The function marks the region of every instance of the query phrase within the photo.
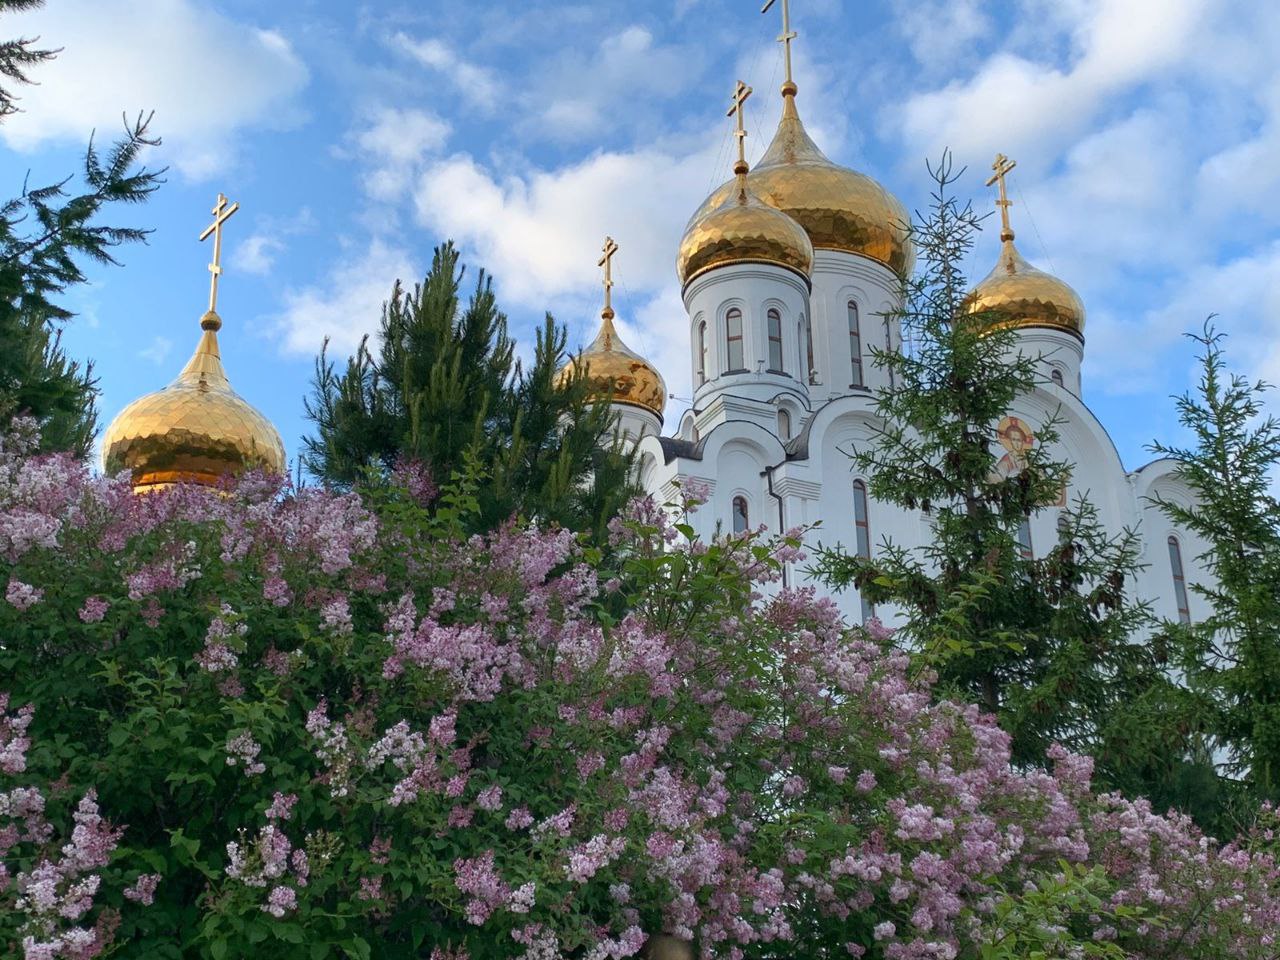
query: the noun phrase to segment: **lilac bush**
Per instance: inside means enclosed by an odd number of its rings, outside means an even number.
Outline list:
[[[692,941],[708,957],[1012,958],[1016,957],[1275,958],[1280,899],[1273,812],[1264,809],[1252,834],[1222,844],[1140,802],[1092,792],[1089,760],[1056,750],[1052,770],[1013,768],[1006,734],[977,708],[938,700],[878,626],[850,630],[828,600],[779,586],[780,565],[797,559],[798,538],[749,535],[692,543],[679,512],[697,509],[696,496],[669,510],[642,500],[614,524],[611,551],[586,550],[567,532],[514,521],[485,536],[466,536],[476,481],[385,488],[366,502],[251,475],[222,491],[180,487],[138,498],[123,481],[92,477],[67,459],[30,456],[20,435],[0,438],[0,543],[7,597],[0,605],[0,674],[6,694],[0,761],[0,945],[26,957],[154,956],[417,957],[629,958],[658,933]],[[46,799],[76,832],[60,845]]]

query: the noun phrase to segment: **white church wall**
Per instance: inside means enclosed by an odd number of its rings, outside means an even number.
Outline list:
[[[887,374],[875,366],[871,346],[885,348],[885,315],[893,313],[899,302],[900,289],[896,276],[883,264],[860,255],[827,250],[817,250],[812,274],[813,288],[810,296],[815,344],[815,358],[819,383],[810,386],[811,395],[815,403],[853,392],[872,391],[887,384]],[[851,300],[857,305],[860,330],[862,386],[853,385],[850,343],[848,305]],[[901,345],[897,319],[891,318],[888,325],[890,342],[895,350]]]
[[[697,341],[701,323],[706,322],[708,338],[706,379],[694,391],[694,407],[699,410],[710,410],[716,397],[722,393],[766,403],[781,393],[792,394],[803,408],[808,406],[807,372],[800,368],[801,346],[795,342],[798,329],[809,319],[809,290],[806,281],[794,272],[771,264],[727,264],[693,279],[684,290],[684,301],[691,320],[691,345],[694,356],[694,383],[698,383]],[[783,367],[771,369],[768,332],[769,310],[779,312]],[[742,311],[742,365],[729,355],[728,332],[729,313],[733,310]],[[714,418],[697,424],[704,435],[717,422]]]
[[[1211,582],[1212,578],[1200,558],[1208,550],[1208,543],[1197,535],[1175,526],[1154,501],[1159,497],[1188,508],[1194,501],[1192,491],[1176,474],[1176,464],[1163,458],[1145,466],[1132,475],[1132,488],[1137,508],[1141,511],[1145,569],[1140,575],[1140,587],[1143,596],[1152,601],[1155,615],[1175,622],[1179,621],[1179,605],[1168,541],[1171,536],[1176,538],[1182,566],[1188,612],[1192,622],[1205,619],[1211,612],[1208,604],[1194,589],[1195,585]]]

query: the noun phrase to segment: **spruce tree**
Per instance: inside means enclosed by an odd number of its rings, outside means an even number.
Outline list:
[[[909,350],[875,353],[875,362],[890,371],[890,387],[877,397],[878,437],[852,455],[876,501],[924,513],[932,538],[922,549],[907,549],[886,539],[867,560],[829,549],[820,553],[819,570],[836,586],[855,584],[869,602],[894,606],[905,618],[896,640],[916,655],[922,668],[938,671],[943,688],[994,712],[1011,735],[1019,762],[1040,762],[1054,740],[1098,756],[1103,776],[1131,777],[1162,726],[1133,715],[1163,702],[1168,691],[1151,648],[1137,636],[1148,615],[1126,592],[1138,565],[1139,540],[1131,530],[1109,535],[1086,497],[1078,498],[1059,512],[1057,541],[1040,557],[1029,556],[1018,539],[1020,525],[1060,498],[1072,466],[1052,456],[1060,422],[1054,416],[1036,426],[1037,444],[1026,452],[1025,468],[1011,477],[996,472],[996,423],[1040,382],[1038,359],[1017,350],[1017,333],[991,316],[968,311],[968,284],[960,268],[981,226],[981,218],[951,194],[957,174],[948,154],[930,172],[936,182],[931,207],[910,230],[921,260],[915,276],[903,279],[903,306],[896,314]]]
[[[1211,613],[1202,623],[1167,625],[1177,652],[1176,662],[1192,695],[1197,696],[1213,746],[1224,753],[1226,774],[1244,783],[1257,800],[1280,801],[1280,502],[1274,493],[1280,466],[1280,420],[1264,413],[1270,386],[1227,370],[1222,335],[1209,321],[1200,334],[1189,335],[1200,347],[1201,374],[1196,389],[1178,398],[1179,421],[1192,437],[1188,447],[1153,444],[1153,451],[1177,460],[1180,475],[1196,494],[1191,506],[1162,497],[1155,499],[1174,523],[1200,537],[1208,546],[1199,558],[1215,584],[1192,584],[1192,589],[1206,600]]]
[[[116,246],[145,239],[147,230],[103,226],[96,221],[106,205],[141,203],[160,185],[160,173],[136,167],[142,149],[159,142],[148,135],[148,118],[126,124],[125,135],[103,156],[91,140],[84,161],[85,190],[77,195],[68,189],[71,177],[37,189],[24,185],[21,195],[0,205],[0,426],[19,415],[35,418],[44,450],[67,450],[86,457],[96,430],[96,384],[91,364],[70,360],[61,345],[61,327],[73,315],[55,301],[70,287],[85,281],[81,263],[117,264],[112,251]],[[18,99],[9,84],[30,84],[27,70],[52,58],[56,52],[39,48],[35,39],[19,39],[0,43],[0,98],[0,120],[18,111]],[[0,0],[0,14],[38,7],[44,0]]]
[[[636,490],[630,478],[630,459],[612,439],[613,417],[607,402],[592,400],[589,382],[580,372],[563,383],[557,375],[568,359],[566,332],[548,315],[538,334],[529,368],[520,363],[488,277],[482,270],[465,305],[461,293],[465,273],[452,242],[435,249],[432,266],[424,281],[408,291],[398,281],[383,307],[376,350],[365,337],[340,374],[322,350],[305,410],[316,432],[304,440],[304,464],[311,474],[329,486],[347,489],[384,481],[401,461],[417,461],[428,467],[437,483],[479,472],[480,525],[496,526],[516,514],[589,532],[602,543],[607,523]]]

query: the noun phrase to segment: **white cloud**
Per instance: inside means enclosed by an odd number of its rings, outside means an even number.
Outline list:
[[[318,353],[326,337],[330,340],[332,357],[339,358],[353,352],[363,335],[376,333],[382,304],[387,300],[396,278],[410,285],[422,277],[407,251],[392,246],[380,239],[374,239],[361,254],[342,257],[322,283],[286,292],[284,311],[273,320],[284,350],[289,353],[311,355]]]
[[[1038,257],[1047,251],[1053,270],[1071,282],[1102,290],[1113,284],[1131,282],[1135,272],[1152,273],[1212,255],[1204,236],[1182,229],[1195,198],[1191,191],[1170,190],[1168,185],[1187,182],[1194,174],[1195,159],[1188,154],[1189,118],[1171,107],[1139,110],[1078,140],[1066,153],[1057,176],[1038,177],[1033,170],[1024,178],[1021,165],[1009,179],[1015,202],[1011,214],[1020,245],[1028,256]],[[990,202],[994,191],[984,190]]]
[[[162,336],[155,336],[148,347],[138,352],[139,358],[146,360],[158,366],[163,364],[171,352],[173,344],[171,340]]]
[[[487,68],[468,61],[441,40],[432,38],[417,40],[404,33],[397,33],[392,39],[393,46],[407,54],[419,63],[444,77],[468,103],[486,112],[495,108],[502,91],[495,75]]]
[[[351,136],[360,154],[369,162],[362,176],[364,189],[374,200],[391,201],[402,196],[409,187],[415,171],[428,156],[437,152],[445,145],[451,130],[450,125],[433,114],[420,109],[401,109],[383,107],[376,110],[369,125]]]
[[[524,99],[532,117],[521,125],[521,133],[566,141],[594,140],[624,125],[634,130],[649,117],[656,117],[665,101],[688,92],[702,71],[706,58],[682,46],[657,43],[651,30],[639,25],[630,25],[603,39],[595,52],[566,51],[565,55],[541,69]]]
[[[963,158],[992,155],[997,151],[1049,157],[1076,137],[1116,96],[1165,73],[1172,65],[1189,62],[1195,55],[1200,28],[1213,0],[1090,0],[1072,21],[1067,39],[1073,59],[1067,67],[1005,50],[995,53],[968,79],[955,79],[942,88],[914,95],[904,106],[894,105],[888,120],[910,147],[912,155],[933,155],[948,146]],[[1042,24],[1041,49],[1052,52],[1048,23]]]
[[[233,270],[255,275],[265,275],[271,272],[280,256],[287,248],[286,239],[314,230],[316,223],[309,207],[304,207],[294,215],[283,218],[265,216],[257,218],[254,232],[233,246],[228,260]]]
[[[419,221],[441,236],[454,238],[466,251],[466,259],[485,264],[495,275],[505,295],[532,307],[595,284],[598,248],[607,234],[615,237],[623,249],[615,262],[620,276],[638,290],[651,291],[674,284],[674,256],[688,215],[703,201],[713,158],[709,150],[681,156],[653,148],[627,153],[599,153],[575,165],[547,172],[537,170],[502,180],[466,155],[455,156],[427,168],[414,191]]]
[[[230,19],[193,0],[130,0],[125,4],[96,0],[58,0],[41,9],[5,17],[6,27],[12,34],[39,35],[43,44],[63,48],[55,60],[32,71],[38,85],[20,89],[22,113],[4,121],[0,135],[10,148],[29,151],[50,140],[84,140],[95,127],[106,138],[120,131],[121,115],[155,110],[152,132],[164,138],[162,157],[191,179],[204,179],[222,170],[235,155],[234,133],[247,126],[278,126],[298,118],[295,96],[307,83],[308,71],[284,37]]]
[[[894,24],[906,39],[913,56],[922,67],[934,73],[951,68],[971,50],[977,40],[990,33],[992,25],[984,9],[986,5],[979,0],[893,0]]]
[[[232,267],[237,271],[257,275],[265,275],[270,272],[278,256],[285,248],[284,242],[277,237],[260,233],[254,233],[236,246],[230,258]]]

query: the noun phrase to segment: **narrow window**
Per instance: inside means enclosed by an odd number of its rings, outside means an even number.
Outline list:
[[[850,344],[851,372],[850,387],[863,387],[864,385],[859,313],[856,302],[850,300],[848,304],[848,321]]]
[[[782,326],[780,311],[771,308],[767,313],[769,357],[769,370],[776,372],[784,372]]]
[[[704,321],[699,324],[698,331],[698,362],[697,377],[699,386],[706,382],[707,357],[706,322]]]
[[[1017,538],[1020,554],[1022,559],[1028,561],[1032,560],[1034,556],[1031,535],[1031,529],[1028,517],[1023,517],[1019,524],[1017,532]]]
[[[804,330],[804,339],[806,354],[807,372],[808,370],[807,379],[809,383],[816,383],[816,373],[817,373],[814,361],[814,350],[812,328],[806,317],[802,316],[801,320]]]
[[[778,415],[778,428],[780,439],[784,442],[788,441],[791,437],[791,418],[789,412],[784,409],[780,409]]]
[[[749,517],[747,501],[743,496],[735,496],[732,501],[732,514],[733,530],[734,534],[747,532],[749,524]]]
[[[743,321],[741,309],[731,308],[726,315],[727,362],[729,371],[739,371],[745,369],[743,337]]]
[[[1179,543],[1176,537],[1170,536],[1168,540],[1168,545],[1172,575],[1180,624],[1190,624],[1191,618],[1183,565]]]
[[[1061,370],[1054,368],[1051,373],[1051,380],[1060,387],[1064,387],[1064,380]]]
[[[885,317],[883,322],[884,330],[884,349],[886,354],[893,353],[894,349],[891,322],[889,317]],[[891,389],[895,386],[893,367],[888,368]]]
[[[871,559],[871,545],[867,491],[866,482],[856,479],[853,483],[856,555],[865,560]],[[861,601],[863,622],[874,616],[874,606],[863,597]]]

